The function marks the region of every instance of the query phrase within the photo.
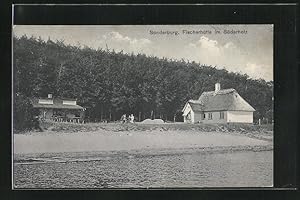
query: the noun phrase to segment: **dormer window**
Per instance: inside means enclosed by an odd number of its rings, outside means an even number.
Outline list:
[[[63,100],[63,104],[66,105],[76,105],[76,103],[77,105],[76,100]]]
[[[37,103],[42,104],[52,105],[53,103],[53,99],[39,99],[39,102]]]

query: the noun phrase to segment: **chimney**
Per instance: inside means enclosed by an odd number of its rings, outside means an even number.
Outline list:
[[[220,83],[216,83],[215,86],[215,93],[217,93],[221,88]]]
[[[52,94],[48,94],[48,98],[51,99],[52,99]]]

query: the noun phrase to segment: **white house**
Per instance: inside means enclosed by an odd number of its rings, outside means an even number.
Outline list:
[[[198,100],[189,100],[185,105],[182,111],[183,112],[184,122],[189,123],[253,123],[253,113],[255,109],[241,97],[235,89],[225,89],[221,90],[220,83],[215,83],[215,91],[210,91],[202,93]]]

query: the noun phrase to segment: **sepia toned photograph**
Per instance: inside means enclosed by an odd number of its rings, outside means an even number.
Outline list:
[[[13,25],[12,30],[12,102],[13,106],[12,111],[12,179],[13,189],[73,189],[172,188],[273,187],[273,101],[273,24],[206,24],[204,25]]]

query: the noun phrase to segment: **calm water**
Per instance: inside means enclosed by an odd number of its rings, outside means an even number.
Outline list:
[[[91,153],[83,158],[84,153],[72,156],[63,154],[48,156],[43,160],[34,159],[20,160],[14,164],[14,182],[16,188],[127,188],[180,187],[249,187],[272,186],[273,178],[273,151],[263,151],[261,152],[245,152],[223,153],[200,153],[153,155],[133,155],[126,153],[112,154],[104,155],[98,152]],[[76,157],[80,157],[80,159],[73,159]]]

